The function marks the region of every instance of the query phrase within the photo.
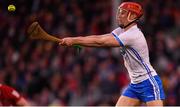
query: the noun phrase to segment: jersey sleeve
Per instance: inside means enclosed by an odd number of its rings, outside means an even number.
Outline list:
[[[128,46],[132,45],[135,40],[136,42],[136,40],[138,37],[138,32],[133,32],[131,31],[132,32],[128,31],[122,33],[121,32],[120,34],[121,30],[122,29],[118,28],[114,30],[113,29],[112,33],[116,40],[119,42],[120,46]]]
[[[111,32],[112,34],[118,42],[120,45],[120,46],[124,46],[122,42],[118,37],[120,34],[122,30],[119,26],[118,28],[117,28]]]

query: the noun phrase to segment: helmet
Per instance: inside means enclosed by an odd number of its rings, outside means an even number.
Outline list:
[[[127,10],[136,14],[139,19],[143,14],[143,10],[141,5],[137,3],[133,2],[123,2],[122,5],[121,3],[119,7],[123,9]]]

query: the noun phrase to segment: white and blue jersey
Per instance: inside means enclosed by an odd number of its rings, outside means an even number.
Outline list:
[[[149,59],[149,53],[147,43],[145,38],[143,34],[139,28],[138,28],[136,24],[129,29],[126,31],[125,31],[119,27],[116,29],[112,31],[112,33],[117,41],[118,41],[121,47],[121,53],[123,56],[125,66],[127,69],[131,80],[131,84],[129,85],[127,89],[123,94],[124,96],[133,97],[131,98],[137,98],[145,102],[153,100],[164,99],[164,94],[161,81],[153,67],[151,65]],[[148,97],[150,97],[145,99],[137,95],[144,95]],[[153,89],[151,91],[146,89]],[[141,87],[145,86],[144,87],[144,88]],[[138,93],[141,92],[143,93]],[[151,92],[151,96],[150,94]]]

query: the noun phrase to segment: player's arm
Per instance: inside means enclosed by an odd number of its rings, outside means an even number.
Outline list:
[[[22,97],[16,102],[17,107],[18,106],[28,106],[29,105],[27,101]]]
[[[67,46],[78,45],[90,47],[116,47],[120,46],[118,42],[114,37],[113,35],[109,33],[110,34],[98,35],[94,35],[82,37],[83,36],[77,37],[71,37],[63,38],[61,43],[60,41],[60,45]]]

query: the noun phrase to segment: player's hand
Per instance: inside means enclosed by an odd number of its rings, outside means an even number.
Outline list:
[[[73,39],[70,37],[66,37],[68,38],[63,38],[61,42],[60,41],[59,45],[66,46],[72,46],[73,44]]]

